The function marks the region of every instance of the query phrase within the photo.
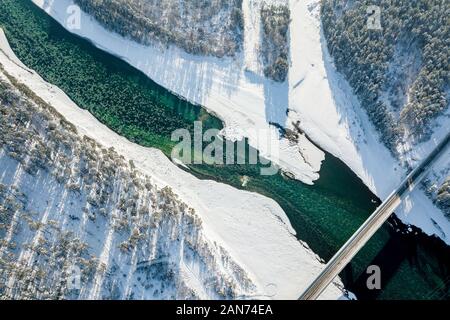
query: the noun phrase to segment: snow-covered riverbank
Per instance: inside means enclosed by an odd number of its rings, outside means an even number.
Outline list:
[[[256,286],[260,297],[295,299],[323,266],[313,252],[295,238],[293,230],[286,216],[277,203],[257,194],[238,190],[229,186],[211,181],[202,181],[183,171],[173,164],[159,150],[143,147],[130,142],[100,123],[88,112],[79,108],[58,88],[47,83],[33,71],[28,69],[18,60],[10,49],[4,34],[0,31],[0,62],[5,70],[15,78],[24,84],[76,126],[79,133],[94,139],[106,148],[114,147],[117,152],[135,163],[136,168],[152,177],[159,187],[169,186],[180,196],[181,200],[193,207],[202,220],[205,234],[210,242],[215,242],[226,250],[237,264],[246,271]],[[324,294],[322,298],[335,299],[341,296],[341,291],[333,284]]]

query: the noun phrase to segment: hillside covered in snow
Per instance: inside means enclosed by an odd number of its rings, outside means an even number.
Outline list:
[[[88,112],[79,108],[59,89],[49,84],[19,61],[10,48],[4,34],[0,31],[0,238],[0,297],[7,299],[200,299],[296,298],[322,266],[317,256],[304,244],[297,240],[285,214],[275,202],[257,194],[241,191],[213,181],[202,181],[175,166],[158,150],[139,146],[118,135],[103,125]],[[337,283],[329,287],[322,298],[335,299],[342,296],[341,285]]]

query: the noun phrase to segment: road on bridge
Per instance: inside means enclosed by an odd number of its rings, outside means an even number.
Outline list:
[[[434,149],[427,158],[423,160],[419,166],[411,172],[391,194],[376,210],[335,255],[327,264],[324,269],[320,274],[299,298],[301,300],[315,300],[338,275],[359,251],[370,239],[391,215],[401,202],[401,197],[406,195],[413,190],[416,185],[424,178],[434,163],[448,146],[450,139],[450,132]]]

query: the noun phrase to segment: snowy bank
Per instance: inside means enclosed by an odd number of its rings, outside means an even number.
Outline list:
[[[191,55],[176,47],[162,48],[141,45],[106,30],[93,18],[81,11],[80,29],[68,28],[69,8],[74,2],[70,0],[47,1],[43,0],[33,0],[33,2],[43,9],[69,31],[88,39],[99,48],[121,58],[144,73],[156,83],[194,103],[199,104],[223,120],[225,124],[224,135],[231,140],[239,139],[244,136],[249,138],[249,144],[259,150],[262,154],[279,165],[283,169],[292,173],[301,181],[310,184],[319,177],[318,173],[325,154],[313,145],[306,137],[301,136],[297,144],[290,143],[286,138],[278,139],[279,135],[278,129],[269,123],[285,124],[288,105],[288,83],[276,83],[254,72],[259,69],[256,49],[248,48],[260,42],[260,29],[253,26],[260,21],[256,16],[259,11],[253,0],[246,0],[243,7],[245,30],[244,53],[232,58],[223,59]],[[269,142],[263,140],[257,132],[264,132],[267,137],[271,131]]]
[[[58,88],[46,82],[37,74],[22,64],[13,53],[2,31],[0,31],[0,63],[9,74],[29,88],[77,127],[79,133],[94,139],[106,148],[113,147],[117,152],[135,163],[136,168],[152,177],[159,187],[169,186],[180,196],[181,200],[194,208],[203,221],[204,231],[209,241],[216,242],[227,251],[236,263],[242,267],[249,275],[261,297],[272,297],[276,299],[295,299],[323,267],[318,258],[307,246],[296,239],[292,228],[285,214],[276,202],[257,194],[238,190],[229,186],[211,181],[202,181],[180,169],[166,158],[161,151],[136,145],[115,133],[100,123],[88,112],[81,109]],[[343,294],[336,284],[332,284],[321,297],[328,299],[336,299]]]

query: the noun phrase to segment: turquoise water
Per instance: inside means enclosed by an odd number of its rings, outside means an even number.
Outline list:
[[[168,156],[174,144],[170,140],[170,134],[174,129],[185,128],[192,130],[194,120],[202,121],[205,128],[223,128],[220,120],[209,114],[200,106],[193,105],[159,86],[140,72],[119,59],[96,48],[88,42],[71,34],[27,0],[3,0],[0,9],[0,24],[4,29],[13,50],[26,65],[35,70],[46,80],[60,87],[81,107],[87,109],[102,122],[120,134],[139,144],[159,148]],[[323,260],[328,260],[374,210],[378,200],[348,167],[330,154],[327,155],[320,173],[321,177],[313,187],[280,175],[262,177],[259,173],[260,165],[190,165],[191,172],[201,178],[213,179],[243,189],[260,193],[277,201],[287,214],[300,239],[306,242]],[[353,260],[350,266],[342,274],[345,285],[363,299],[422,299],[450,297],[448,281],[450,277],[450,250],[439,240],[425,236],[416,230],[406,235],[404,226],[392,217]],[[379,264],[382,271],[382,291],[372,292],[365,287],[365,270],[369,264]],[[241,187],[241,179],[244,175],[250,178],[245,188]]]

